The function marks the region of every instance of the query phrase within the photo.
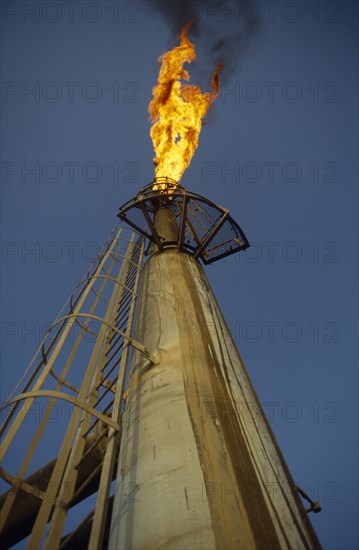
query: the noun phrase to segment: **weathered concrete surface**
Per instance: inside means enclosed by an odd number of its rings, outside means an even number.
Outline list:
[[[159,365],[152,366],[137,352],[133,354],[117,480],[118,488],[114,504],[109,547],[113,549],[151,550],[156,549],[234,549],[238,550],[291,548],[295,550],[320,547],[293,486],[291,479],[212,292],[201,268],[193,258],[172,249],[150,257],[143,271],[136,338],[160,357]]]

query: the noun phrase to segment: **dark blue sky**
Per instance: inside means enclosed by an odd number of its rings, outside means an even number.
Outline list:
[[[229,36],[241,29],[244,21],[258,14],[259,28],[229,74],[201,135],[198,149],[181,182],[187,188],[229,208],[253,245],[247,252],[212,266],[206,270],[296,483],[321,503],[323,512],[310,516],[324,549],[357,549],[357,404],[357,226],[358,76],[357,55],[358,3],[307,1],[255,3],[255,11],[244,11],[238,2],[227,2],[221,11],[211,1],[200,3],[199,53],[204,53],[214,34]],[[159,12],[148,10],[146,2],[109,1],[94,2],[2,2],[2,282],[1,289],[2,325],[2,401],[7,397],[35,351],[42,332],[58,312],[114,225],[118,207],[153,179],[152,150],[147,109],[159,69],[156,57],[176,44],[176,37]],[[204,87],[213,67],[202,57],[192,69]]]

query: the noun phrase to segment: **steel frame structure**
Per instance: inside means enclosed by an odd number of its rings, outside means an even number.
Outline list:
[[[48,331],[25,375],[3,407],[6,419],[2,428],[1,459],[4,465],[0,472],[7,490],[1,497],[1,547],[5,548],[29,535],[28,548],[69,548],[76,540],[76,526],[64,536],[67,519],[71,508],[97,491],[96,506],[89,510],[89,502],[80,530],[86,527],[90,548],[102,548],[114,469],[121,435],[127,378],[127,367],[132,348],[136,348],[150,362],[154,360],[143,345],[132,338],[137,291],[144,255],[144,239],[120,227],[103,247],[98,259],[78,285],[60,314]],[[50,434],[56,430],[57,448]],[[27,471],[35,468],[35,472],[28,476]]]
[[[154,244],[162,252],[165,246],[174,246],[181,252],[186,252],[201,260],[205,265],[210,264],[222,258],[246,249],[249,245],[247,238],[241,228],[229,214],[228,209],[219,206],[204,197],[189,191],[170,178],[163,176],[146,186],[131,200],[121,207],[118,216]],[[178,227],[178,232],[171,241],[161,238],[159,224],[154,223],[156,213],[161,206],[172,213],[175,223]]]

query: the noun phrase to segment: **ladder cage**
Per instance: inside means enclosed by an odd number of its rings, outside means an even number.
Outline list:
[[[136,311],[136,300],[141,271],[144,259],[144,238],[137,233],[121,227],[114,231],[46,334],[27,370],[7,401],[2,407],[3,425],[1,429],[1,473],[3,493],[0,499],[0,543],[2,548],[7,548],[28,538],[28,547],[69,548],[91,538],[93,547],[101,547],[106,529],[108,510],[111,505],[112,482],[121,438],[121,428],[124,421],[124,406],[129,362],[132,351],[132,334]]]

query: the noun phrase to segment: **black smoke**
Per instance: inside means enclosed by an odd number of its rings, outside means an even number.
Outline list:
[[[237,67],[260,27],[260,2],[251,0],[143,0],[143,5],[161,15],[172,32],[177,35],[189,20],[194,19],[195,23],[191,28],[190,35],[196,35],[196,45],[199,40],[201,48],[209,64],[215,66],[220,62],[224,67],[223,75],[226,79]]]
[[[189,20],[194,19],[198,20],[200,14],[202,2],[197,0],[143,0],[143,5],[148,8],[162,15],[172,32],[178,35],[183,27]]]

